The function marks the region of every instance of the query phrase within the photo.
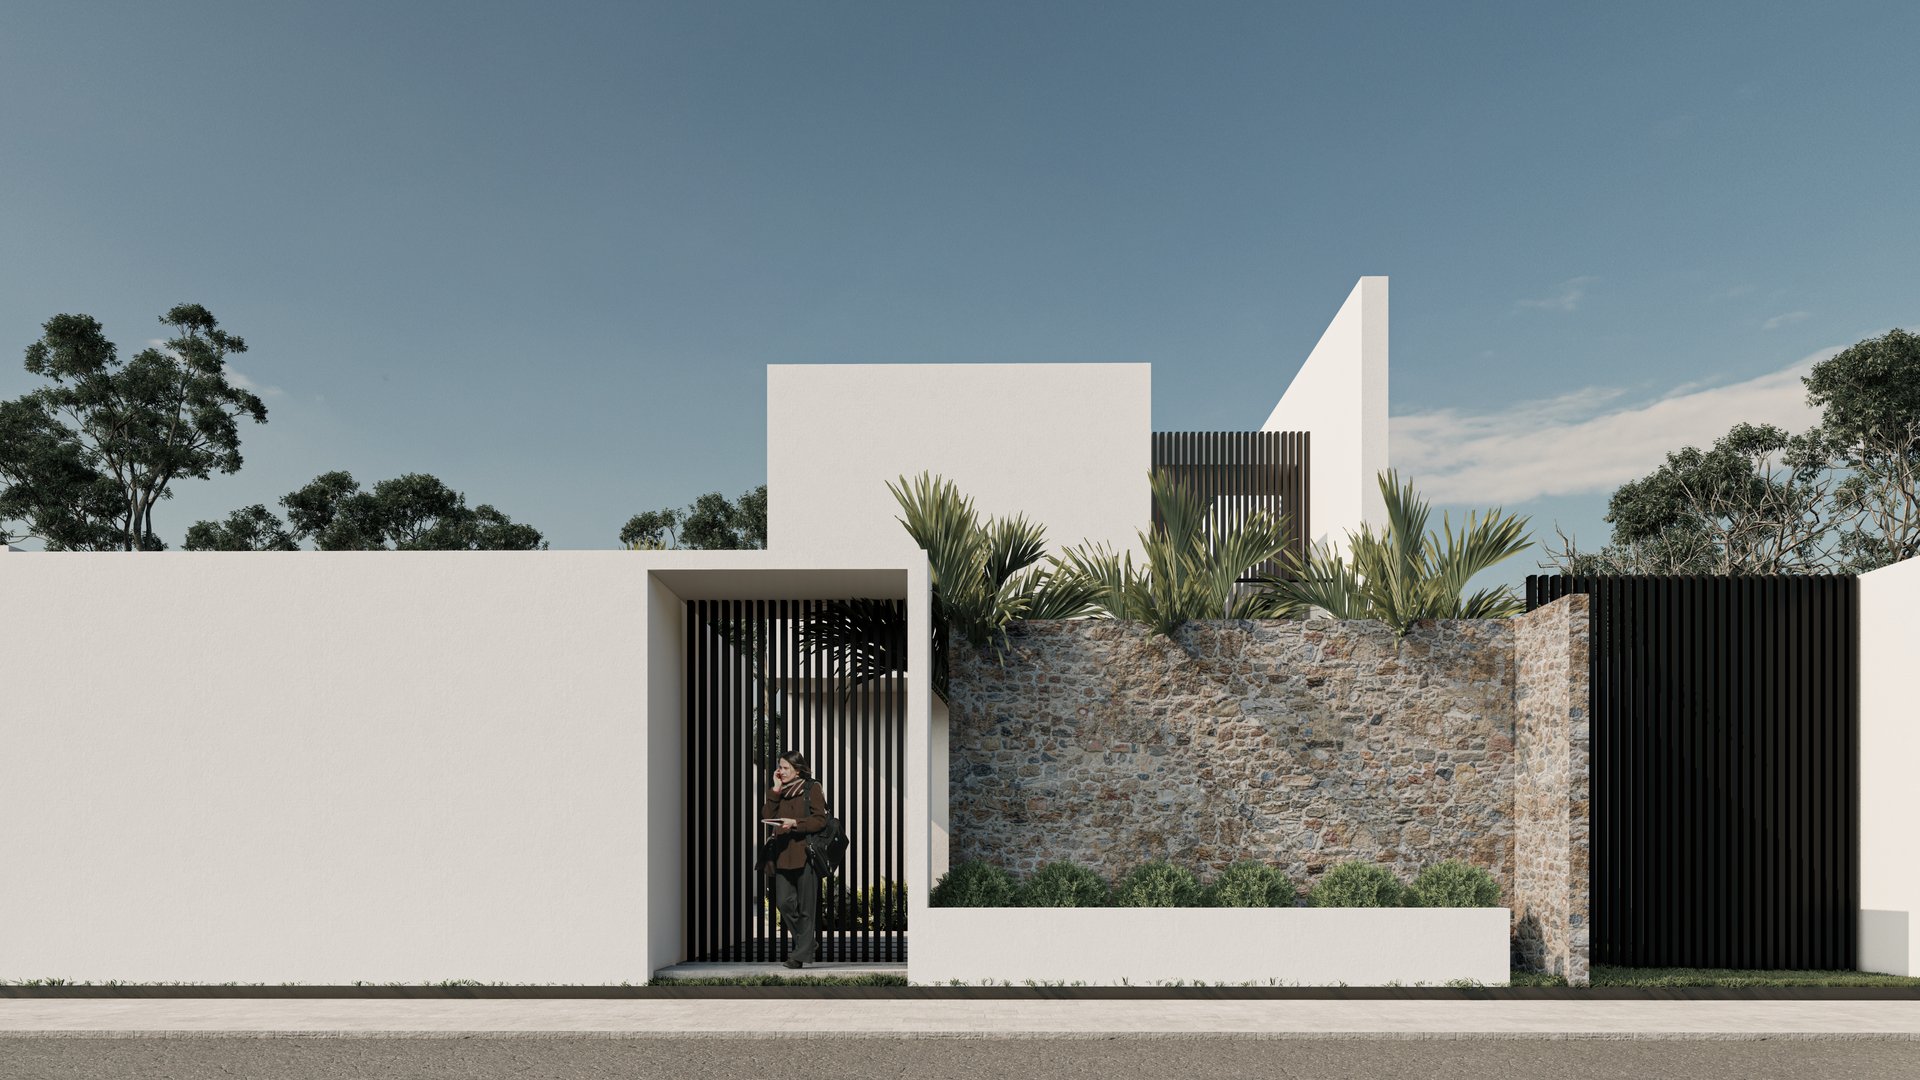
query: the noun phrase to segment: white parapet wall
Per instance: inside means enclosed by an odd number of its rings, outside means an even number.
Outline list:
[[[1266,431],[1301,431],[1310,432],[1309,511],[1314,543],[1326,542],[1343,551],[1345,535],[1364,522],[1380,529],[1385,523],[1385,507],[1376,476],[1388,467],[1388,380],[1389,334],[1388,277],[1361,277],[1261,428]]]
[[[1920,768],[1920,681],[1920,627],[1914,616],[1920,609],[1920,560],[1909,560],[1862,575],[1859,580],[1860,913],[1857,963],[1861,969],[1901,975],[1920,975],[1920,839],[1920,810],[1916,810],[1914,779]]]
[[[1510,979],[1509,908],[930,908],[913,912],[909,975],[915,984],[1059,982],[1092,985],[1145,985],[1170,982],[1275,985],[1438,985],[1460,980],[1501,985]]]
[[[784,555],[847,558],[888,557],[914,548],[896,518],[900,510],[885,484],[928,471],[953,481],[984,515],[1024,514],[1046,525],[1052,549],[1093,539],[1132,551],[1150,516],[1151,400],[1149,364],[979,364],[771,365],[768,369],[769,548]]]
[[[640,982],[682,956],[685,812],[682,705],[684,599],[912,596],[924,640],[926,565],[805,564],[766,552],[608,552],[8,553],[0,563],[0,608],[16,631],[0,654],[0,869],[0,980],[307,983],[476,981],[581,984]],[[925,756],[927,680],[909,679],[910,751]],[[909,888],[925,893],[925,816],[909,874]],[[909,777],[909,795],[925,805],[924,777]]]

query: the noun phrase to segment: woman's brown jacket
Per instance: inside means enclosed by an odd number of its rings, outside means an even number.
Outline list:
[[[826,826],[827,803],[818,784],[809,779],[802,793],[795,798],[781,798],[770,790],[763,803],[760,818],[794,818],[797,824],[789,831],[769,838],[762,848],[762,870],[770,874],[774,867],[784,870],[796,870],[805,867],[807,859],[806,834],[818,832]]]

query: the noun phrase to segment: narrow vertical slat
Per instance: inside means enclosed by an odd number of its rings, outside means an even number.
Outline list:
[[[1788,752],[1786,694],[1787,622],[1785,606],[1790,597],[1783,582],[1777,579],[1767,581],[1771,615],[1766,621],[1769,633],[1768,710],[1770,752],[1767,757],[1767,799],[1768,835],[1777,851],[1780,838],[1787,827],[1785,781],[1785,759]],[[1772,957],[1785,957],[1787,950],[1785,914],[1787,891],[1783,870],[1775,857],[1767,886],[1770,905],[1767,940]]]
[[[1693,827],[1707,860],[1695,866],[1696,882],[1701,894],[1696,921],[1703,931],[1697,951],[1699,966],[1717,967],[1726,927],[1718,916],[1726,859],[1725,834],[1714,828],[1722,805],[1716,786],[1719,739],[1717,677],[1722,668],[1716,661],[1719,633],[1717,606],[1724,596],[1724,579],[1699,578],[1692,668],[1688,675],[1696,688],[1696,805],[1701,813],[1700,825]]]
[[[1718,636],[1715,608],[1724,593],[1719,580],[1705,576],[1697,580],[1694,621],[1693,663],[1688,674],[1693,689],[1696,804],[1702,824],[1709,826],[1717,820],[1721,803],[1715,785],[1715,770],[1720,728],[1715,718],[1718,701],[1714,679],[1721,667],[1715,661]],[[1695,921],[1702,931],[1696,951],[1699,966],[1712,966],[1724,939],[1724,921],[1717,917],[1725,864],[1724,834],[1708,827],[1693,827],[1700,858],[1693,869],[1699,897]]]
[[[695,817],[693,797],[697,758],[696,737],[698,709],[693,690],[697,685],[698,634],[697,623],[697,602],[683,603],[682,638],[685,653],[682,733],[685,752],[683,759],[683,810],[688,842],[683,845],[682,872],[683,909],[681,959],[693,960],[699,956],[694,936],[692,914],[696,909],[698,898],[694,863],[698,845],[693,842],[691,825]]]
[[[1816,613],[1814,594],[1818,581],[1804,576],[1793,581],[1793,591],[1799,595],[1793,626],[1796,639],[1788,670],[1795,683],[1792,697],[1798,713],[1793,732],[1795,751],[1790,760],[1791,815],[1794,822],[1790,835],[1793,848],[1786,854],[1792,865],[1794,890],[1793,919],[1796,967],[1806,969],[1820,966],[1812,930],[1815,853],[1819,838],[1813,828],[1815,807],[1811,768],[1815,759],[1814,730],[1815,713],[1811,679],[1806,678],[1813,619]]]
[[[721,896],[717,914],[720,918],[723,947],[730,960],[737,957],[736,915],[739,905],[735,894],[737,861],[726,858],[729,846],[735,844],[742,817],[737,808],[735,747],[741,725],[739,634],[742,627],[738,601],[723,601],[724,623],[726,628],[722,690],[716,775],[720,788],[715,817],[721,842],[715,852]]]
[[[711,764],[710,741],[712,733],[712,675],[713,663],[711,622],[713,615],[711,602],[702,602],[699,637],[701,650],[699,754],[697,798],[694,815],[696,835],[695,848],[699,856],[695,871],[701,894],[699,906],[695,910],[700,956],[712,956],[714,944],[710,933],[713,903],[710,868],[711,845]]]
[[[887,849],[894,881],[904,881],[906,869],[905,854],[905,747],[907,742],[906,719],[906,690],[904,681],[892,685],[890,693],[890,721],[886,729],[889,755],[890,774],[895,780],[886,818]],[[893,934],[896,962],[906,962],[909,943],[904,931],[897,931]],[[906,615],[902,604],[902,619]]]
[[[1821,577],[1808,580],[1809,616],[1805,624],[1806,636],[1797,668],[1807,686],[1806,739],[1810,755],[1801,768],[1809,817],[1805,904],[1812,966],[1828,970],[1835,960],[1829,907],[1823,894],[1827,883],[1832,880],[1831,856],[1833,844],[1828,828],[1826,764],[1828,719],[1824,701],[1827,653],[1824,630],[1827,623],[1828,579]]]
[[[1847,969],[1858,969],[1860,961],[1860,702],[1860,579],[1848,577],[1845,583],[1846,609],[1841,621],[1841,635],[1847,644],[1847,662],[1841,669],[1845,675],[1839,710],[1841,737],[1841,764],[1847,777],[1844,799],[1847,830],[1841,849],[1847,869],[1840,877],[1846,891],[1839,907],[1846,925],[1840,940],[1847,945]]]
[[[1656,838],[1646,834],[1645,800],[1649,797],[1645,774],[1636,769],[1635,789],[1627,804],[1633,813],[1631,839],[1633,857],[1631,917],[1633,921],[1631,964],[1644,965],[1648,947],[1645,915],[1651,900],[1648,889],[1649,844]],[[1648,600],[1649,584],[1644,578],[1635,578],[1632,587],[1636,637],[1632,654],[1634,673],[1630,744],[1629,749],[1630,760],[1652,762],[1646,727],[1650,688],[1647,682],[1650,651],[1645,636],[1652,627]]]

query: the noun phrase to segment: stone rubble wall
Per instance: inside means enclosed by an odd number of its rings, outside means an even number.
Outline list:
[[[1002,663],[991,654],[958,647],[952,658],[949,750],[951,858],[987,860],[1024,875],[1053,860],[1074,860],[1114,877],[1150,859],[1168,859],[1198,870],[1204,879],[1240,858],[1277,865],[1304,889],[1333,864],[1358,858],[1391,866],[1406,880],[1430,863],[1457,856],[1491,871],[1507,896],[1513,889],[1514,632],[1510,621],[1446,621],[1419,628],[1400,640],[1381,622],[1313,621],[1190,622],[1172,639],[1151,637],[1142,625],[1109,621],[1018,623]]]
[[[1586,601],[1578,596],[1518,619],[1424,623],[1402,639],[1378,621],[1212,621],[1186,624],[1172,639],[1151,636],[1141,624],[1096,620],[1016,623],[1003,656],[959,646],[951,656],[948,756],[951,861],[983,859],[1023,876],[1056,859],[1082,863],[1113,879],[1147,860],[1166,859],[1196,870],[1204,880],[1239,859],[1256,859],[1284,870],[1304,892],[1328,867],[1352,859],[1384,864],[1410,881],[1425,865],[1461,857],[1493,874],[1515,916],[1516,956],[1523,964],[1586,978]]]
[[[1520,961],[1527,969],[1565,975],[1570,985],[1587,985],[1589,970],[1589,678],[1588,597],[1576,593],[1515,619],[1519,683],[1517,689],[1517,779],[1515,790],[1516,863],[1511,901],[1516,921],[1515,939]]]

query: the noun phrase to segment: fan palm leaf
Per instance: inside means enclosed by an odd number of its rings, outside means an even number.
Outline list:
[[[1269,580],[1263,584],[1279,610],[1297,614],[1317,609],[1341,619],[1380,619],[1403,635],[1423,619],[1505,617],[1519,612],[1524,606],[1509,586],[1480,590],[1462,599],[1471,578],[1530,546],[1525,518],[1504,514],[1500,509],[1472,514],[1457,532],[1446,514],[1438,532],[1429,531],[1431,506],[1391,469],[1378,477],[1386,511],[1386,529],[1378,534],[1366,524],[1348,534],[1347,552],[1343,555],[1324,545],[1316,545],[1301,573],[1291,580]]]

